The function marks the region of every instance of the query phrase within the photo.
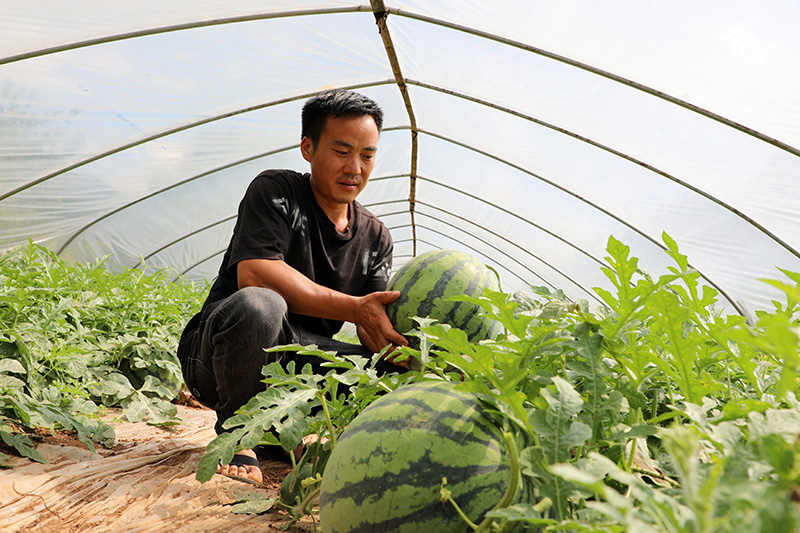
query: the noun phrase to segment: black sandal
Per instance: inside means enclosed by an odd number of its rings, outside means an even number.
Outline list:
[[[235,454],[232,459],[228,464],[235,466],[255,466],[260,469],[261,465],[258,459],[242,454]],[[232,479],[248,483],[258,486],[262,486],[264,482],[259,482],[247,477],[229,474],[219,474]]]

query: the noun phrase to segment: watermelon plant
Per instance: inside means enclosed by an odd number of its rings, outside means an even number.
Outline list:
[[[110,447],[114,440],[114,430],[99,418],[105,406],[121,406],[125,417],[132,421],[145,420],[152,424],[167,426],[179,423],[173,401],[181,386],[183,378],[174,352],[184,323],[201,304],[204,288],[191,284],[167,282],[165,271],[147,275],[136,269],[113,274],[106,269],[105,260],[81,266],[70,265],[42,246],[31,244],[10,249],[0,254],[0,437],[7,450],[44,462],[31,439],[36,428],[73,431],[92,450],[95,443]],[[8,456],[0,453],[1,464]]]
[[[319,351],[314,347],[291,347],[327,357],[332,372],[324,376],[311,375],[309,370],[268,365],[264,371],[269,388],[251,401],[229,424],[231,431],[210,444],[197,475],[209,480],[219,459],[229,459],[236,449],[253,445],[275,428],[286,450],[293,448],[305,434],[317,433],[326,442],[305,488],[304,506],[291,508],[293,513],[308,512],[322,485],[337,485],[336,449],[352,438],[348,430],[369,406],[426,381],[451,381],[454,390],[473,396],[497,430],[509,434],[506,454],[518,456],[519,470],[509,469],[509,482],[527,488],[514,499],[501,496],[480,522],[466,516],[464,530],[513,531],[521,528],[536,531],[796,531],[800,526],[800,403],[798,396],[800,274],[785,271],[786,281],[766,281],[786,296],[769,311],[758,311],[752,321],[716,309],[716,290],[704,285],[668,234],[662,237],[674,265],[656,279],[641,269],[627,246],[612,237],[608,241],[605,273],[615,289],[595,289],[606,305],[590,310],[586,302],[569,300],[563,292],[535,286],[528,292],[511,294],[486,289],[480,297],[458,296],[476,304],[503,328],[496,338],[471,343],[465,331],[424,318],[418,318],[419,348],[402,348],[403,353],[422,362],[417,371],[379,376],[364,360]],[[468,504],[454,500],[443,478],[440,493],[429,495],[434,504],[457,509]],[[390,475],[396,464],[371,462],[370,479]],[[323,501],[323,530],[327,529],[324,509],[338,504],[327,496]],[[418,489],[431,486],[430,480],[419,481]],[[334,491],[346,503],[346,492]]]

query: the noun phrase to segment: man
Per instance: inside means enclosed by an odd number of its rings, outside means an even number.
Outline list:
[[[324,372],[320,358],[289,353],[266,353],[263,348],[286,344],[317,344],[320,348],[346,354],[373,355],[388,345],[407,345],[407,340],[393,329],[383,306],[399,298],[399,292],[386,292],[393,248],[387,227],[355,200],[367,183],[373,169],[383,117],[380,108],[372,100],[354,92],[336,90],[320,94],[305,103],[302,113],[301,153],[310,165],[310,175],[287,170],[265,170],[251,183],[239,207],[237,222],[220,270],[201,311],[187,325],[177,350],[186,384],[199,402],[217,410],[216,432],[223,432],[222,423],[263,388],[261,366],[272,361],[296,361],[297,369],[310,362],[315,372]],[[260,483],[263,477],[254,450],[245,450],[217,470],[220,474]],[[355,323],[362,346],[335,341],[331,338],[345,321]],[[384,370],[397,366],[381,360]]]

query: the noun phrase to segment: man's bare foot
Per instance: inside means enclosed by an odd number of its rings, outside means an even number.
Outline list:
[[[219,465],[217,471],[218,474],[238,480],[254,484],[261,485],[263,481],[263,476],[258,459],[254,450],[243,450],[234,456],[230,463],[226,465]]]

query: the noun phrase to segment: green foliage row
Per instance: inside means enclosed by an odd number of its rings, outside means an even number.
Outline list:
[[[304,435],[315,433],[329,441],[309,451],[316,457],[300,498],[281,504],[296,517],[309,512],[330,451],[348,422],[379,396],[412,381],[448,378],[480,396],[506,434],[520,476],[517,485],[526,491],[523,502],[494,509],[483,523],[471,525],[479,531],[670,531],[796,531],[800,525],[800,419],[797,314],[800,298],[800,275],[785,271],[791,283],[767,281],[787,296],[770,312],[759,312],[752,326],[743,317],[715,311],[716,290],[703,285],[669,235],[662,236],[675,266],[656,280],[642,271],[627,246],[611,237],[604,272],[616,290],[596,290],[606,304],[590,312],[586,302],[572,302],[561,292],[535,286],[530,293],[487,292],[477,300],[487,314],[502,322],[505,331],[496,340],[470,344],[462,331],[419,319],[420,350],[402,349],[418,363],[414,372],[378,376],[366,360],[323,352],[311,347],[290,347],[327,357],[333,370],[327,376],[314,376],[306,369],[269,365],[263,370],[270,387],[242,408],[227,424],[231,430],[210,443],[197,471],[198,480],[211,479],[219,460],[229,461],[235,451],[273,440],[276,431],[285,450],[293,449]],[[443,489],[443,504],[450,504]]]
[[[121,406],[125,417],[131,421],[147,420],[151,424],[166,426],[178,423],[176,407],[172,403],[182,384],[181,371],[174,352],[185,320],[201,306],[203,294],[196,285],[169,283],[164,272],[147,275],[138,270],[128,270],[118,274],[109,273],[104,261],[78,266],[70,265],[43,247],[31,243],[5,251],[0,257],[0,439],[23,455],[39,461],[44,459],[34,450],[29,435],[35,428],[72,430],[92,450],[95,442],[108,447],[114,442],[114,430],[100,419],[104,406]],[[0,452],[0,463],[8,458]]]

